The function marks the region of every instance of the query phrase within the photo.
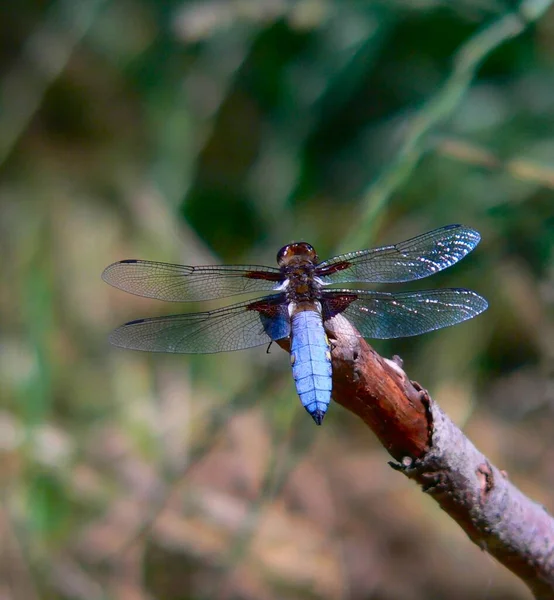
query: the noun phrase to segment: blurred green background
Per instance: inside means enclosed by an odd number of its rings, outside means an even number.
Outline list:
[[[401,354],[410,377],[419,381],[483,452],[529,495],[553,511],[554,419],[554,12],[546,1],[505,2],[498,0],[285,1],[26,0],[3,3],[0,12],[0,467],[2,498],[0,517],[0,596],[9,600],[60,599],[316,598],[391,599],[529,599],[523,584],[481,550],[412,483],[388,467],[388,455],[357,418],[333,404],[321,429],[316,427],[297,401],[287,357],[277,346],[214,356],[152,356],[109,348],[108,331],[125,320],[179,311],[181,307],[134,297],[108,287],[99,278],[104,267],[117,259],[137,258],[194,264],[230,262],[274,265],[276,251],[291,240],[308,240],[321,256],[399,241],[445,224],[460,222],[480,230],[484,241],[466,260],[419,287],[461,286],[474,289],[489,299],[490,309],[472,322],[417,338],[373,344],[383,355]]]

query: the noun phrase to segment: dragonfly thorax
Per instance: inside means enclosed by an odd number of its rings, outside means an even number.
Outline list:
[[[287,278],[287,284],[285,288],[288,301],[296,303],[313,302],[319,299],[322,285],[320,280],[315,274],[315,265],[299,265],[293,268],[289,267],[285,271]]]
[[[299,304],[315,301],[320,296],[321,283],[315,275],[316,266],[319,260],[314,248],[310,244],[303,242],[296,242],[283,247],[277,255],[277,261],[282,273],[286,278],[286,283],[283,288],[286,292],[287,300],[292,303]]]

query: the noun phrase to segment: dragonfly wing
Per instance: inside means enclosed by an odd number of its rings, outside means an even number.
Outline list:
[[[327,284],[355,282],[384,283],[405,282],[424,278],[453,265],[473,250],[480,240],[480,236],[477,231],[461,225],[450,225],[426,233],[398,244],[360,251],[338,256],[319,264],[316,270],[317,275]]]
[[[117,262],[107,267],[102,274],[103,280],[115,287],[135,295],[169,301],[184,302],[206,300],[226,297],[238,294],[273,290],[282,282],[283,278],[278,268],[242,265],[214,266],[190,266],[132,259]]]
[[[488,307],[487,301],[473,291],[458,288],[399,293],[386,293],[356,290],[341,290],[325,292],[323,303],[325,319],[341,314],[347,318],[363,337],[378,339],[396,338],[413,336],[453,325],[475,317]]]
[[[132,321],[114,330],[110,336],[110,342],[116,346],[129,349],[156,352],[181,353],[213,353],[243,349],[263,345],[290,335],[290,321],[286,304],[283,303],[284,297],[280,294],[252,302],[246,302],[211,311],[138,320]]]

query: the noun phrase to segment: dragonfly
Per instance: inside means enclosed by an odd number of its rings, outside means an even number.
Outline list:
[[[304,241],[291,243],[278,250],[276,267],[249,265],[223,265],[191,266],[134,259],[122,260],[107,267],[101,276],[105,282],[128,293],[170,302],[196,302],[258,292],[256,298],[209,311],[133,320],[115,329],[108,338],[113,345],[132,350],[173,353],[214,353],[240,350],[289,339],[293,378],[300,401],[317,425],[321,425],[330,403],[332,392],[332,346],[326,331],[326,323],[341,314],[348,322],[343,334],[378,339],[409,337],[454,325],[477,316],[488,307],[487,301],[473,291],[461,287],[390,293],[379,291],[335,287],[340,284],[363,283],[383,284],[415,281],[434,274],[455,264],[473,250],[480,241],[480,233],[468,227],[453,223],[399,243],[340,255],[321,262],[312,246]],[[333,335],[340,335],[341,331],[333,323]]]

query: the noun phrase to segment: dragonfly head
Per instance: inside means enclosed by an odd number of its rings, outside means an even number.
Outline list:
[[[280,249],[277,255],[277,262],[280,267],[285,267],[295,263],[303,263],[308,262],[312,264],[317,264],[319,260],[315,250],[310,244],[303,242],[296,242],[289,244]]]

